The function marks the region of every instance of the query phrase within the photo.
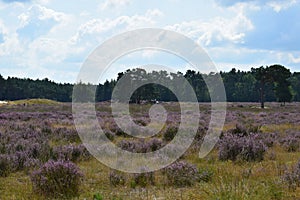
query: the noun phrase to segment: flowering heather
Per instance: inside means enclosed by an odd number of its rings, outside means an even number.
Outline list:
[[[124,185],[126,181],[125,176],[123,175],[119,172],[115,170],[112,170],[109,175],[109,179],[111,184],[114,186],[120,185]]]
[[[161,148],[164,144],[160,139],[154,138],[147,141],[145,140],[121,140],[118,144],[118,145],[121,149],[136,153],[145,153],[155,151]]]
[[[266,147],[262,140],[259,139],[259,134],[251,134],[247,136],[242,137],[238,135],[228,133],[224,135],[220,141],[219,148],[219,159],[222,160],[230,160],[235,161],[239,159],[246,161],[262,161],[267,148]]]
[[[91,157],[89,153],[83,144],[79,144],[81,145],[67,145],[55,147],[53,149],[53,156],[52,156],[54,160],[64,160],[69,161],[76,162],[80,160],[84,160],[89,158]]]
[[[11,169],[10,168],[10,157],[7,155],[0,154],[0,177],[4,177],[8,175]]]
[[[164,169],[164,174],[166,174],[168,183],[170,185],[174,185],[179,187],[186,186],[190,186],[194,184],[195,182],[199,180],[199,172],[197,168],[193,165],[183,161],[178,161],[170,165]]]
[[[251,134],[252,133],[259,133],[260,131],[261,126],[259,125],[248,124],[244,123],[245,124],[238,123],[235,128],[228,131],[230,133],[241,136],[246,136]]]
[[[55,140],[60,141],[76,142],[80,141],[80,139],[77,132],[75,128],[57,127],[59,128],[52,128],[54,129],[50,131],[54,134],[53,135]]]
[[[49,199],[63,199],[77,195],[83,177],[75,163],[84,167],[85,171],[97,172],[86,181],[80,199],[88,199],[99,193],[103,199],[147,199],[156,198],[177,199],[181,194],[183,199],[189,198],[198,199],[225,199],[230,197],[238,199],[252,198],[257,199],[281,199],[276,196],[280,191],[274,186],[274,180],[280,177],[283,185],[296,190],[296,192],[291,191],[283,187],[282,193],[291,196],[295,194],[300,188],[300,164],[292,168],[283,167],[287,163],[295,163],[300,150],[300,131],[299,103],[288,104],[285,108],[275,104],[267,103],[265,111],[257,108],[258,104],[248,103],[233,104],[228,107],[225,128],[217,147],[218,157],[213,153],[201,161],[196,158],[211,121],[209,104],[199,104],[201,113],[198,130],[191,148],[182,155],[179,160],[159,172],[151,173],[128,174],[102,167],[98,169],[94,159],[88,160],[90,155],[81,143],[72,119],[71,104],[66,103],[59,106],[30,105],[25,107],[17,105],[5,106],[0,106],[0,176],[3,183],[0,187],[0,199],[5,199],[9,195],[14,195],[16,199],[32,199],[36,198]],[[168,143],[177,133],[180,122],[180,110],[171,103],[162,103],[168,112],[167,121],[163,129],[155,136],[145,139],[137,139],[125,133],[117,126],[111,113],[109,102],[102,102],[96,104],[96,112],[100,124],[105,134],[95,136],[108,138],[118,147],[131,152],[139,153],[156,151],[168,145],[168,155],[156,154],[158,160],[164,161],[180,152],[183,140],[179,144]],[[150,122],[148,105],[139,108],[133,104],[133,112],[131,116],[136,124],[144,126]],[[265,158],[267,159],[261,163],[245,163],[236,167],[236,163],[221,163],[216,160],[251,161],[260,161]],[[109,156],[117,156],[108,148],[111,144],[107,143],[100,147],[102,152],[106,151]],[[192,186],[201,180],[200,187],[176,189],[169,193],[164,193],[171,188]],[[28,190],[27,179],[29,173],[35,194]],[[149,191],[149,197],[138,194],[134,197],[133,192]],[[192,132],[186,126],[181,138]],[[186,162],[185,159],[199,164],[200,168]],[[205,196],[208,187],[212,189],[213,194]],[[91,144],[91,148],[99,146]],[[129,187],[139,187],[133,190]],[[109,187],[102,187],[104,183]],[[117,188],[108,186],[119,186]],[[136,128],[135,133],[139,133]],[[117,161],[122,163],[122,159]],[[14,194],[9,193],[14,190]],[[121,113],[119,117],[123,117]]]
[[[289,152],[295,152],[299,150],[300,148],[300,138],[296,137],[292,135],[289,135],[287,136],[280,141],[280,142],[285,150]]]
[[[287,183],[289,188],[294,190],[298,187],[300,186],[300,159],[297,164],[289,171],[288,170],[286,171],[285,172],[282,178],[284,182],[286,182]]]
[[[169,141],[173,140],[173,139],[177,133],[178,132],[178,128],[177,127],[173,125],[169,125],[166,129],[163,135],[163,139],[168,142]]]
[[[116,136],[129,136],[120,128],[119,128],[117,124],[113,121],[110,122],[108,126],[109,126],[108,129],[109,130],[114,133],[115,133]]]
[[[37,159],[43,161],[43,162],[48,160],[50,156],[50,147],[48,143],[48,138],[46,137],[40,132],[28,126],[24,126],[23,132],[19,127],[12,128],[9,133],[8,131],[0,135],[0,148],[2,154],[7,154],[10,158],[11,165],[12,169],[17,170],[22,170],[24,167],[24,163],[28,164],[30,160]]]
[[[276,144],[278,139],[278,135],[274,133],[271,133],[267,134],[261,134],[261,136],[260,136],[262,139],[264,143],[267,147],[273,147],[274,145],[275,144]]]
[[[79,191],[79,187],[83,177],[83,175],[75,164],[69,161],[53,161],[51,160],[46,163],[39,169],[33,172],[31,176],[32,183],[35,190],[45,196],[58,197],[70,197],[77,196]]]
[[[136,186],[137,185],[141,186],[142,187],[147,187],[145,186],[152,184],[150,185],[154,185],[155,183],[154,172],[149,172],[145,173],[139,173],[133,174],[133,178],[132,185]],[[146,168],[144,167],[143,166],[141,171],[146,171]]]

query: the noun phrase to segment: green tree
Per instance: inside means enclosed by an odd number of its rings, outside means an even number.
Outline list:
[[[265,105],[265,87],[266,83],[270,82],[271,80],[271,78],[268,72],[268,67],[266,67],[266,68],[262,66],[258,68],[251,68],[251,71],[255,77],[259,82],[259,90],[260,96],[261,108],[264,109]]]
[[[290,76],[291,78],[291,74],[290,70],[281,65],[272,65],[271,67],[270,65],[268,72],[272,78],[275,84],[275,94],[277,98],[277,100],[285,105],[285,102],[290,102],[292,99],[293,98],[291,88],[291,84],[289,81]]]
[[[85,103],[89,102],[93,102],[95,97],[93,95],[93,91],[95,86],[91,85],[92,84],[88,84],[82,83],[80,80],[80,82],[74,85],[74,90],[75,88],[73,95],[73,101],[76,102]]]
[[[290,83],[287,82],[287,81],[283,81],[285,82],[283,83],[278,84],[275,88],[276,94],[277,97],[279,102],[283,103],[284,106],[286,102],[291,102],[292,98],[293,98],[291,90]]]
[[[300,101],[300,72],[295,72],[290,79],[292,90],[294,94],[294,101]]]
[[[5,84],[5,80],[1,74],[0,75],[0,100],[3,100],[4,98]]]

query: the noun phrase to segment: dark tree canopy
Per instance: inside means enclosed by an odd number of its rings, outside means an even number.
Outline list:
[[[228,102],[261,102],[261,106],[264,107],[264,102],[278,101],[283,103],[292,101],[300,101],[300,73],[296,72],[292,74],[288,69],[280,65],[272,65],[272,66],[253,68],[249,71],[241,71],[234,69],[228,72],[220,72],[225,88]],[[187,70],[185,74],[180,72],[174,73],[170,73],[166,71],[157,71],[147,72],[143,69],[134,69],[118,73],[118,80],[106,80],[103,84],[99,84],[91,87],[96,87],[96,101],[106,101],[112,99],[112,93],[117,82],[124,76],[128,76],[132,77],[121,87],[131,87],[136,84],[145,82],[145,80],[159,80],[182,92],[184,96],[187,91],[185,85],[179,85],[173,84],[178,80],[184,77],[192,86],[199,102],[206,102],[210,101],[210,96],[204,79],[213,81],[216,75],[212,73],[208,74],[204,74],[191,70]],[[66,84],[56,83],[47,79],[37,80],[14,78],[9,77],[5,80],[0,74],[0,100],[13,100],[35,98],[45,98],[65,102],[72,102],[73,84]],[[140,103],[142,101],[156,100],[159,101],[177,101],[176,96],[167,88],[157,84],[146,84],[135,91],[131,97],[132,102]],[[84,90],[86,86],[80,82],[80,87]],[[74,99],[81,102],[86,99]],[[91,93],[91,91],[82,91],[82,93],[86,92]],[[123,98],[119,97],[120,101]]]

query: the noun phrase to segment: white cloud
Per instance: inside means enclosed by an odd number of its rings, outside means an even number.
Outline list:
[[[164,16],[163,12],[158,9],[150,9],[149,11],[148,9],[145,16],[150,18],[153,17],[160,17]]]
[[[107,0],[103,3],[101,3],[99,7],[101,11],[102,10],[114,8],[125,6],[130,4],[131,2],[131,0]]]
[[[300,62],[300,55],[299,57],[295,57],[292,53],[289,53],[288,56],[289,61],[294,64],[299,64]],[[298,54],[299,56],[299,51]]]
[[[300,0],[248,0],[250,1],[244,0],[216,0],[216,2],[223,6],[228,7],[226,6],[233,7],[234,7],[238,5],[244,5],[248,7],[247,9],[254,8],[255,9],[261,9],[261,7],[271,7],[275,12],[279,12],[287,9],[300,2],[298,1]]]
[[[58,12],[40,5],[34,4],[28,8],[25,12],[21,13],[18,17],[20,21],[18,28],[14,34],[17,34],[17,38],[13,38],[18,41],[14,43],[18,43],[17,49],[23,49],[22,57],[28,56],[29,58],[33,60],[35,59],[48,60],[52,62],[56,60],[62,60],[61,56],[62,57],[67,54],[66,51],[68,46],[70,46],[69,39],[64,37],[66,30],[68,30],[68,25],[72,23],[72,17],[62,12]],[[24,37],[32,37],[32,40],[23,40]],[[57,59],[59,53],[61,59]],[[27,31],[21,31],[25,29]],[[48,23],[50,19],[50,23]]]
[[[299,28],[295,20],[287,24],[283,33],[278,25],[297,18],[295,6],[299,7],[299,0],[208,0],[205,5],[201,5],[195,0],[188,2],[184,2],[177,0],[169,0],[164,3],[157,1],[148,2],[147,6],[140,6],[138,1],[128,0],[112,0],[92,1],[81,1],[77,3],[66,1],[61,2],[50,0],[32,0],[25,3],[4,3],[0,0],[0,48],[0,63],[1,73],[6,70],[6,75],[15,75],[29,77],[46,77],[53,79],[67,80],[62,76],[67,74],[75,78],[76,71],[88,53],[106,39],[116,34],[137,28],[154,27],[165,28],[183,33],[205,47],[212,59],[226,71],[233,67],[247,69],[261,65],[280,63],[284,65],[299,68],[300,64],[300,52],[297,52],[297,32]],[[169,60],[154,51],[141,51],[136,60]],[[275,12],[280,12],[275,21],[273,17]],[[274,39],[280,41],[279,45],[275,44]],[[282,32],[282,34],[269,34],[274,32]],[[284,46],[280,52],[278,45]],[[63,71],[64,75],[58,75]]]
[[[6,73],[15,76],[36,78],[41,77],[46,77],[57,80],[64,80],[62,76],[58,79],[54,77],[61,73],[59,69],[65,70],[63,68],[71,64],[64,61],[68,56],[82,52],[81,51],[80,47],[75,47],[69,42],[72,35],[72,31],[69,27],[73,20],[72,16],[66,14],[62,12],[58,12],[40,5],[34,4],[18,11],[21,11],[15,14],[16,26],[11,26],[6,29],[0,19],[0,33],[2,28],[6,34],[4,43],[0,44],[0,56],[4,56],[1,62],[2,70],[1,68],[2,73]],[[34,35],[30,41],[23,38],[28,35]],[[23,29],[27,30],[23,32],[18,32]],[[11,70],[11,74],[7,72]],[[72,63],[73,67],[76,64]],[[36,34],[36,32],[40,33],[42,34]]]
[[[279,12],[283,10],[285,10],[289,8],[297,3],[297,0],[283,0],[279,1],[271,1],[266,4],[271,7],[275,12]]]
[[[2,20],[0,18],[0,34],[7,34],[8,31],[5,25],[4,25]]]
[[[246,32],[252,30],[254,27],[251,21],[241,11],[232,18],[227,18],[217,17],[209,21],[196,20],[192,21],[184,22],[165,27],[168,29],[179,32],[184,34],[196,40],[201,44],[208,46],[215,42],[226,42],[228,41],[234,43],[243,43],[243,39],[245,36]]]
[[[14,34],[9,35],[9,38],[8,36],[4,36],[4,43],[0,44],[0,56],[9,56],[17,54],[21,54],[24,50],[24,47],[22,47],[18,39],[17,34],[14,33]],[[17,57],[16,58],[17,60]]]
[[[37,20],[43,20],[52,19],[56,21],[57,22],[61,22],[67,19],[68,17],[67,15],[61,12],[57,12],[51,9],[49,9],[40,5],[36,4],[32,6],[26,11],[26,12],[19,15],[18,17],[20,21],[20,27],[23,27],[27,25],[30,21]]]
[[[295,55],[300,55],[300,52],[291,52],[287,51],[285,52],[281,51],[256,49],[242,48],[236,47],[232,47],[219,47],[207,48],[208,53],[210,57],[215,64],[218,70],[227,71],[233,68],[244,70],[248,70],[252,67],[256,67],[277,64],[281,64],[289,68],[297,67],[300,62],[300,57],[296,57]]]
[[[130,30],[138,28],[154,26],[157,22],[153,18],[163,16],[163,14],[160,10],[156,9],[152,10],[148,10],[144,15],[122,16],[118,17],[114,19],[92,19],[81,25],[77,33],[72,39],[73,43],[77,43],[84,39],[86,37],[91,37],[95,39],[99,34],[111,31],[113,31],[113,33],[118,33],[118,32]],[[99,38],[98,40],[103,40],[103,38]]]
[[[52,1],[54,0],[34,0],[34,2],[35,2],[42,5],[47,5]]]
[[[6,27],[1,19],[0,20],[0,33],[2,36],[4,41],[0,45],[0,56],[8,56],[15,53],[21,53],[23,49],[20,45],[18,39],[17,34],[13,32],[10,31],[8,27]]]

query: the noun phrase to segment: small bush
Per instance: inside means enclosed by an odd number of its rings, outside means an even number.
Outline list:
[[[129,136],[120,128],[119,128],[117,124],[113,122],[111,124],[110,122],[109,129],[109,130],[117,136],[122,136],[124,137]]]
[[[251,134],[247,136],[242,137],[237,135],[231,134],[225,134],[221,140],[220,139],[219,152],[219,159],[224,161],[226,160],[230,160],[235,161],[238,159],[240,159],[244,161],[262,161],[264,157],[264,153],[266,152],[266,147],[264,143],[260,140],[258,138],[258,134]]]
[[[0,177],[6,177],[9,173],[11,169],[9,168],[11,168],[10,165],[10,159],[8,155],[4,155],[0,154]]]
[[[174,126],[171,126],[167,127],[167,128],[163,135],[163,139],[168,142],[169,141],[173,140],[173,139],[177,133],[178,132],[178,128]]]
[[[46,163],[39,169],[33,172],[31,176],[32,183],[35,190],[43,195],[47,196],[56,197],[72,197],[78,195],[79,188],[83,175],[75,164],[69,161],[53,161],[51,160]]]
[[[164,174],[166,174],[168,183],[170,185],[174,185],[179,187],[188,186],[192,186],[195,182],[199,180],[199,174],[198,170],[194,165],[187,163],[183,161],[179,161],[172,164],[164,169]]]
[[[264,143],[267,147],[273,147],[276,142],[278,139],[278,138],[277,134],[273,133],[269,134],[264,134],[260,135],[262,136],[262,139]]]
[[[118,146],[122,149],[130,152],[139,153],[143,153],[152,152],[157,150],[161,148],[164,144],[160,139],[154,138],[153,139],[147,140],[121,140],[118,144]]]
[[[288,184],[289,189],[296,190],[296,188],[300,186],[300,160],[294,168],[289,171],[290,170],[286,170],[282,178],[284,182]]]
[[[50,132],[53,132],[54,138],[55,140],[59,141],[76,142],[80,141],[79,135],[78,134],[75,128],[72,128],[61,127],[57,128],[54,128],[54,130]]]
[[[145,186],[152,184],[150,185],[154,185],[155,183],[154,177],[154,173],[152,172],[144,172],[148,170],[146,169],[148,168],[144,167],[143,166],[141,171],[145,173],[139,173],[133,174],[133,179],[131,183],[132,187],[134,184],[134,187],[138,185],[142,187],[147,187]]]
[[[89,152],[87,150],[84,145],[80,144],[82,145],[69,145],[54,147],[53,150],[53,156],[52,156],[54,160],[64,160],[69,161],[76,162],[80,160],[85,160],[89,158],[90,156]]]
[[[236,124],[236,127],[233,129],[229,130],[229,132],[235,135],[243,136],[247,136],[251,134],[252,133],[256,133],[260,132],[261,125],[260,127],[260,125],[246,124]]]
[[[109,177],[110,183],[114,186],[120,185],[124,185],[126,180],[124,176],[120,173],[115,170],[113,170],[112,172],[111,170]]]
[[[213,172],[213,171],[206,169],[199,171],[199,181],[202,181],[207,182],[211,181],[214,173]]]
[[[282,145],[286,151],[291,152],[295,152],[299,150],[300,148],[300,141],[297,137],[291,136],[287,136],[287,137],[281,140]]]
[[[106,130],[105,135],[110,141],[113,141],[115,136],[113,132],[109,131],[107,131]]]

